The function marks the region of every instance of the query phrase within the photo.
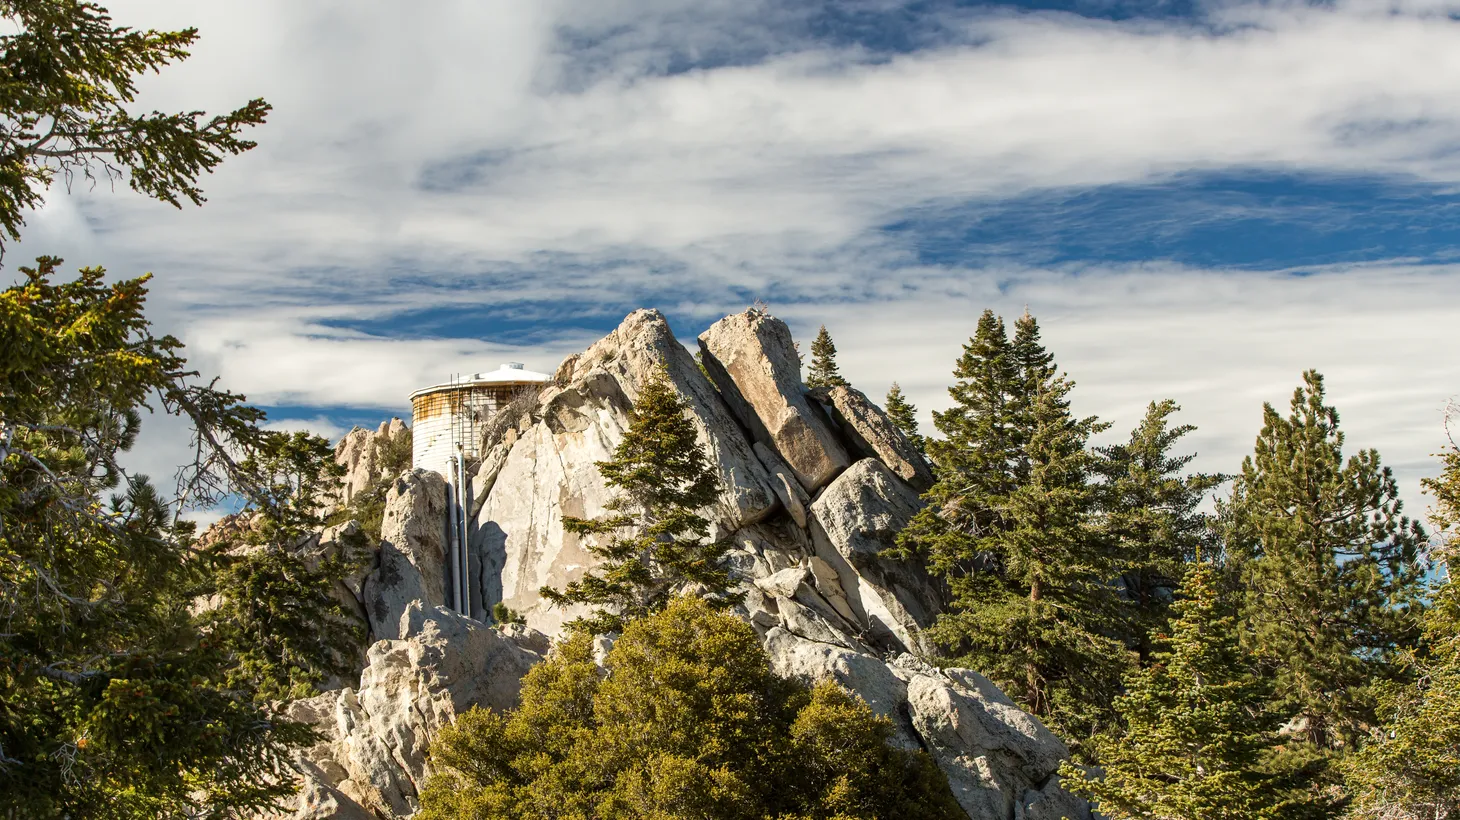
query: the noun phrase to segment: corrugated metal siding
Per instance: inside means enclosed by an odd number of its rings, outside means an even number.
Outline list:
[[[449,478],[450,459],[456,452],[455,434],[463,437],[462,448],[468,458],[476,458],[480,431],[484,423],[519,390],[536,385],[493,385],[489,387],[448,388],[413,398],[413,467],[433,470]],[[469,423],[460,423],[462,415],[469,417]]]

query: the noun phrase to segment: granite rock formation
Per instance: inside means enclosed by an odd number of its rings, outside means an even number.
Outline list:
[[[732,541],[731,564],[747,596],[739,614],[760,633],[777,672],[809,681],[831,678],[853,690],[896,725],[896,742],[932,754],[972,820],[1089,819],[1089,807],[1060,788],[1055,771],[1068,753],[1063,743],[977,672],[929,666],[924,633],[945,603],[945,590],[920,566],[880,555],[920,505],[918,493],[932,481],[928,466],[878,407],[850,387],[809,393],[801,383],[799,358],[786,325],[758,309],[724,319],[700,336],[701,363],[678,342],[660,313],[640,309],[589,350],[565,360],[552,383],[490,426],[471,484],[471,619],[442,608],[445,486],[439,476],[421,471],[402,475],[389,493],[382,537],[372,570],[348,586],[369,618],[373,640],[359,684],[294,704],[295,714],[318,724],[327,737],[301,760],[307,775],[294,818],[406,817],[430,769],[424,752],[438,728],[471,705],[510,709],[522,674],[545,653],[571,615],[544,605],[537,589],[578,579],[594,562],[585,544],[561,528],[562,516],[594,517],[611,498],[594,463],[609,458],[628,425],[628,411],[646,380],[660,373],[684,396],[703,445],[722,477],[723,493],[708,511],[717,537]],[[526,626],[492,627],[479,620],[500,600],[526,618]]]

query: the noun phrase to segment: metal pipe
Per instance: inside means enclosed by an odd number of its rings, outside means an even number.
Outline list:
[[[448,491],[447,503],[449,512],[448,517],[450,552],[450,562],[452,578],[452,584],[451,593],[448,597],[448,604],[460,612],[460,578],[461,574],[459,545],[460,529],[457,523],[456,505],[453,497],[455,493]],[[457,472],[456,467],[457,458],[453,455],[450,460],[453,474]]]
[[[459,586],[461,607],[459,611],[464,615],[471,617],[470,589],[467,576],[470,572],[469,534],[467,517],[468,511],[466,500],[466,455],[463,448],[457,461],[458,472],[457,493],[457,508],[459,519],[459,547],[460,551],[459,562],[462,569],[459,579]]]

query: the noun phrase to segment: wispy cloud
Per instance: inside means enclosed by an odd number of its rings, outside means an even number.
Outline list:
[[[1075,3],[1087,15],[865,0],[840,4],[657,0],[432,3],[430,12],[383,2],[200,4],[172,0],[113,2],[119,22],[202,29],[195,58],[143,83],[143,104],[162,109],[220,109],[262,95],[276,106],[254,152],[229,161],[206,183],[208,206],[179,212],[122,192],[55,194],[5,262],[45,252],[126,274],[155,270],[154,315],[162,328],[183,334],[197,363],[257,401],[306,407],[399,408],[410,389],[448,374],[522,358],[545,370],[631,306],[659,305],[685,330],[764,297],[804,334],[825,320],[846,352],[847,367],[868,385],[900,380],[925,407],[938,407],[949,364],[984,304],[1015,314],[1026,301],[1044,320],[1061,361],[1081,380],[1080,402],[1127,427],[1146,399],[1174,395],[1203,429],[1204,465],[1225,470],[1250,441],[1260,400],[1284,401],[1303,366],[1324,368],[1356,443],[1374,443],[1413,472],[1438,436],[1438,406],[1460,381],[1436,340],[1457,302],[1444,237],[1407,246],[1402,236],[1357,257],[1390,261],[1340,269],[1331,258],[1256,258],[1249,270],[1223,270],[1169,250],[1199,225],[1243,221],[1337,232],[1362,215],[1300,204],[1192,195],[1182,207],[1128,212],[1123,221],[1081,206],[1083,191],[1181,187],[1226,172],[1377,180],[1423,197],[1460,181],[1460,5],[1442,2],[1208,3],[1185,15],[1175,3]],[[1027,230],[1012,216],[975,251],[930,258],[931,228],[887,229],[938,214],[954,226],[1018,206],[1031,213]],[[1101,231],[1152,237],[1149,265],[1137,249],[1115,253]]]

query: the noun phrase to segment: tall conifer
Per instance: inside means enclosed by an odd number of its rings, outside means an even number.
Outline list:
[[[1395,479],[1372,448],[1344,460],[1338,412],[1324,403],[1324,382],[1316,371],[1306,371],[1303,386],[1294,391],[1289,417],[1283,419],[1271,405],[1264,405],[1264,423],[1253,455],[1245,459],[1229,502],[1220,507],[1225,542],[1239,566],[1246,597],[1244,616],[1252,645],[1276,680],[1278,700],[1299,719],[1308,739],[1321,748],[1355,738],[1356,730],[1374,720],[1373,683],[1393,678],[1400,671],[1390,662],[1394,652],[1413,640],[1423,575],[1417,548],[1426,540],[1421,526],[1403,516]]]
[[[1439,573],[1423,623],[1423,641],[1419,649],[1404,658],[1417,671],[1413,683],[1388,685],[1380,695],[1380,714],[1386,721],[1359,752],[1344,762],[1346,781],[1354,800],[1350,812],[1354,820],[1460,820],[1460,589],[1453,578],[1460,554],[1460,450],[1453,446],[1442,455],[1442,477],[1424,481],[1436,502],[1431,521],[1443,535],[1437,554]]]
[[[1128,636],[1144,662],[1151,654],[1153,637],[1164,630],[1169,614],[1171,593],[1202,544],[1213,539],[1209,516],[1197,510],[1207,492],[1224,482],[1225,476],[1183,472],[1195,454],[1172,456],[1171,451],[1181,438],[1196,429],[1193,425],[1170,425],[1170,418],[1181,408],[1173,401],[1152,402],[1127,442],[1098,448],[1097,469],[1104,479],[1102,493],[1103,527],[1122,566],[1121,582],[1134,610]]]
[[[709,521],[698,512],[716,500],[720,484],[698,441],[696,428],[686,415],[687,407],[662,372],[654,374],[644,386],[634,406],[629,428],[611,460],[597,463],[607,485],[621,493],[606,505],[610,514],[594,521],[564,516],[564,529],[577,535],[607,537],[607,543],[587,548],[604,563],[561,591],[544,586],[539,594],[556,605],[586,604],[597,608],[591,616],[574,622],[574,626],[596,634],[620,632],[628,621],[662,610],[682,584],[695,584],[721,606],[739,599],[727,593],[732,581],[722,561],[730,542],[708,542]]]
[[[1104,427],[1094,418],[1074,418],[1067,398],[1073,384],[1054,370],[1053,358],[1040,344],[1037,324],[1026,314],[1010,345],[1002,320],[986,310],[955,371],[954,406],[934,419],[944,438],[929,443],[937,481],[924,498],[929,502],[899,537],[899,554],[920,553],[950,585],[954,604],[933,629],[934,636],[959,656],[959,661],[991,676],[1032,710],[1078,741],[1104,721],[1128,657],[1115,635],[1118,604],[1108,580],[1116,573],[1094,518],[1096,497],[1090,480],[1094,457],[1085,448],[1090,435]]]
[[[1067,763],[1062,770],[1067,788],[1091,799],[1102,816],[1115,820],[1257,820],[1284,817],[1287,809],[1277,777],[1263,770],[1262,762],[1268,750],[1277,743],[1280,716],[1267,708],[1270,685],[1255,673],[1253,658],[1239,648],[1236,609],[1220,592],[1220,580],[1211,564],[1198,564],[1189,570],[1169,643],[1154,655],[1152,666],[1132,672],[1116,705],[1125,727],[1124,732],[1102,735],[1095,744],[1102,771],[1099,777]]]
[[[1016,378],[1003,321],[990,310],[985,310],[954,368],[955,383],[947,389],[954,403],[947,411],[933,411],[934,426],[943,436],[927,440],[928,454],[934,465],[936,483],[923,497],[929,503],[899,536],[895,555],[923,554],[936,574],[949,575],[970,571],[976,562],[978,539],[997,526],[992,502],[1009,494],[1014,488],[1013,464],[1018,454],[1013,438],[1010,399]]]
[[[886,396],[884,408],[889,418],[894,424],[920,452],[926,452],[926,444],[924,438],[920,433],[916,413],[916,407],[907,402],[899,385],[895,381]]]
[[[849,384],[840,374],[836,359],[837,351],[834,343],[826,327],[822,325],[811,347],[812,361],[805,384],[808,388],[845,386]]]

